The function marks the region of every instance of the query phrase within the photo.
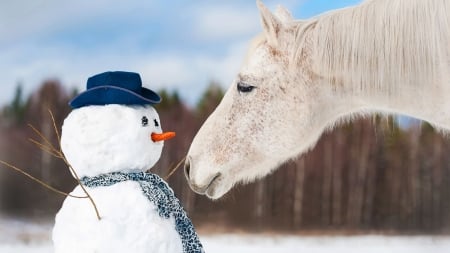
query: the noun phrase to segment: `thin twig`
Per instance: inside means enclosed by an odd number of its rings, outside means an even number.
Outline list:
[[[56,126],[56,122],[53,114],[49,108],[48,110],[52,120],[54,130],[58,140],[59,149],[55,148],[55,146],[37,129],[33,125],[29,124],[28,125],[46,144],[41,143],[33,139],[28,139],[33,143],[39,147],[42,150],[58,158],[62,159],[69,169],[75,178],[77,182],[83,191],[87,195],[83,198],[88,198],[93,206],[98,220],[102,220],[101,219],[99,212],[94,200],[93,199],[84,186],[81,182],[79,177],[74,169],[70,164],[64,155],[61,148],[61,140],[59,132]],[[49,186],[43,182],[42,182],[44,186]],[[71,196],[65,192],[66,196]]]
[[[51,147],[51,149],[56,150],[57,150],[49,140],[38,130],[32,125],[30,124],[27,125],[38,135],[46,142],[49,147]]]
[[[57,158],[61,159],[62,158],[59,152],[53,150],[52,151],[50,147],[43,145],[45,144],[40,143],[37,141],[33,139],[29,138],[28,140],[32,143],[34,144],[41,149],[41,150],[46,152],[52,155]]]
[[[41,185],[46,188],[52,191],[62,195],[77,198],[87,198],[87,196],[80,196],[72,195],[57,189],[44,182],[40,180],[28,173],[17,167],[6,162],[2,160],[0,160],[0,163],[7,167],[8,167],[22,174]]]
[[[98,209],[95,202],[84,186],[81,182],[81,181],[75,170],[73,168],[68,162],[64,156],[63,155],[63,160],[65,161],[75,178],[81,188],[87,196],[93,206],[98,220],[101,220],[101,217],[99,213]]]
[[[56,135],[57,137],[58,143],[61,150],[61,140],[59,132],[57,128],[54,116],[51,110],[49,108],[48,111],[49,112],[53,123],[53,127]]]
[[[93,206],[98,220],[102,220],[97,207],[95,203],[95,202],[82,183],[78,175],[75,170],[68,161],[63,153],[61,148],[60,135],[58,129],[57,129],[55,120],[53,114],[49,108],[48,112],[49,111],[52,120],[55,133],[57,135],[59,147],[59,152],[52,144],[53,149],[59,154],[61,158],[66,164],[69,168],[79,185],[86,195],[90,201]],[[42,134],[37,133],[41,136]]]
[[[164,179],[166,181],[172,176],[181,165],[184,162],[186,158],[186,156],[182,158],[177,164],[169,173]]]

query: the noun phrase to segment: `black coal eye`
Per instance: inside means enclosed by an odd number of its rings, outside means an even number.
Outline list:
[[[247,93],[251,92],[254,88],[256,88],[255,86],[249,85],[245,83],[241,82],[238,82],[237,85],[237,90],[242,93]]]
[[[142,126],[144,127],[148,125],[148,118],[145,116],[143,116],[141,120]]]
[[[155,119],[154,118],[154,123],[155,127],[159,127],[159,124],[157,120]]]

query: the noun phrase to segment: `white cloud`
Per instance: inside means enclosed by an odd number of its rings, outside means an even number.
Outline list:
[[[223,5],[211,5],[209,6],[200,6],[192,12],[193,26],[193,34],[197,36],[200,39],[209,41],[210,40],[220,40],[234,38],[258,33],[261,29],[260,28],[258,12],[257,12],[256,7],[251,8],[247,7],[241,8],[239,9],[235,7]]]
[[[73,25],[78,25],[107,17],[114,18],[119,18],[131,13],[136,13],[140,15],[150,15],[158,9],[157,1],[146,0],[145,2],[140,1],[100,0],[90,1],[86,0],[74,1],[46,0],[37,0],[33,1],[23,0],[17,0],[13,1],[0,1],[0,35],[0,43],[9,43],[38,36],[44,36],[64,29]],[[134,15],[127,15],[130,19]]]

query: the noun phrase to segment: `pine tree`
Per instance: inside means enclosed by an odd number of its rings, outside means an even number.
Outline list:
[[[26,107],[26,103],[23,98],[23,91],[22,84],[18,83],[15,90],[14,97],[10,104],[5,107],[3,113],[8,122],[13,125],[19,125],[24,123],[24,119]]]

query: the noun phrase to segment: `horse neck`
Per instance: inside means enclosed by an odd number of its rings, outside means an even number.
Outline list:
[[[449,92],[440,86],[446,79],[442,70],[448,68],[448,59],[443,58],[450,55],[448,44],[450,32],[446,11],[450,10],[448,1],[440,6],[438,1],[426,1],[383,0],[379,1],[370,1],[357,7],[335,12],[316,19],[309,24],[310,29],[304,31],[308,33],[303,36],[305,45],[311,48],[311,61],[312,71],[324,97],[329,99],[325,103],[332,115],[348,115],[353,113],[367,110],[400,113],[426,118],[432,112],[423,112],[423,108],[429,107],[431,100],[445,99],[439,94]],[[427,93],[433,96],[426,97]]]

